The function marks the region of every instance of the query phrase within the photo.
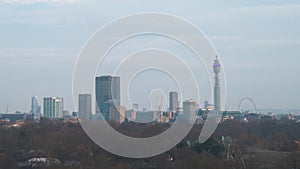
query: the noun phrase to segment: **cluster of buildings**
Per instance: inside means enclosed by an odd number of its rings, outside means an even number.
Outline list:
[[[120,77],[106,76],[95,77],[95,88],[96,106],[95,113],[92,112],[92,93],[87,93],[79,94],[78,101],[78,115],[80,119],[87,120],[92,120],[101,118],[107,121],[114,121],[118,123],[122,123],[128,121],[148,122],[155,121],[161,123],[168,123],[174,121],[179,114],[182,113],[191,121],[195,121],[198,114],[199,104],[196,100],[187,100],[183,102],[181,108],[178,99],[178,93],[172,90],[169,94],[169,107],[168,111],[151,111],[139,110],[138,104],[134,104],[130,110],[126,110],[126,107],[121,106],[120,91]],[[64,99],[61,97],[43,97],[43,108],[39,105],[37,97],[33,96],[31,102],[31,109],[30,113],[0,114],[0,122],[6,121],[11,123],[28,118],[40,119],[41,116],[52,119],[67,118],[73,117],[77,115],[77,113],[73,111],[72,115],[64,109]],[[215,76],[214,99],[214,109],[220,111],[221,109],[221,95],[220,78],[219,74],[221,70],[221,66],[217,57],[213,66]],[[213,106],[205,102],[206,106]]]
[[[98,120],[101,118],[107,121],[113,121],[120,124],[126,122],[133,121],[142,123],[154,121],[160,123],[166,123],[173,122],[179,114],[185,111],[188,115],[190,119],[194,118],[196,115],[196,109],[198,109],[198,103],[192,100],[188,100],[182,103],[184,107],[183,109],[179,107],[178,94],[176,91],[171,91],[169,94],[169,107],[168,111],[141,110],[139,108],[138,104],[133,104],[131,109],[127,109],[121,105],[120,94],[120,77],[106,76],[96,77],[95,82],[96,111],[94,115],[92,112],[92,94],[79,94],[78,101],[78,115],[80,119],[93,120]]]
[[[183,114],[190,122],[195,122],[199,113],[199,105],[198,101],[190,99],[183,102],[181,108],[178,99],[178,93],[175,91],[171,91],[169,94],[169,107],[168,111],[152,111],[150,110],[146,111],[142,111],[138,109],[138,105],[134,104],[130,110],[126,110],[126,107],[121,106],[120,93],[120,77],[106,76],[101,76],[95,78],[95,84],[96,110],[95,114],[92,113],[92,94],[79,94],[78,104],[79,106],[78,110],[78,114],[81,119],[92,120],[102,118],[107,121],[113,121],[118,123],[122,123],[126,121],[145,122],[150,122],[155,121],[159,123],[167,123],[175,121],[179,114],[183,113]],[[213,69],[215,74],[214,99],[214,105],[205,102],[205,106],[208,110],[208,108],[212,108],[216,111],[221,112],[221,90],[220,79],[221,65],[217,56],[213,65]],[[102,113],[102,116],[99,114]]]
[[[131,109],[127,109],[121,105],[120,92],[120,77],[108,76],[95,77],[95,92],[96,104],[95,111],[93,114],[92,105],[92,93],[83,93],[78,95],[78,112],[74,112],[71,114],[64,109],[64,99],[61,97],[43,97],[43,108],[39,105],[37,96],[33,96],[31,102],[31,111],[28,113],[20,113],[22,112],[12,113],[0,114],[0,123],[15,123],[30,118],[38,121],[42,116],[51,119],[67,119],[79,117],[81,119],[90,121],[95,120],[99,120],[113,121],[119,124],[132,121],[143,123],[149,122],[168,123],[175,121],[179,114],[183,114],[189,121],[194,122],[198,119],[203,120],[207,117],[207,115],[213,111],[221,112],[221,90],[220,79],[221,65],[217,56],[213,65],[213,70],[215,75],[214,84],[214,105],[205,100],[203,108],[199,108],[199,104],[198,101],[192,99],[183,101],[181,105],[179,101],[178,94],[175,90],[169,93],[169,106],[168,111],[140,110],[138,104],[133,104]],[[222,121],[227,120],[232,120],[247,121],[250,119],[258,120],[259,119],[274,119],[276,116],[268,115],[262,115],[254,113],[243,113],[239,111],[231,111],[227,110],[222,112],[223,114]],[[297,119],[297,117],[286,117],[292,119]]]
[[[64,118],[69,116],[69,112],[65,110],[64,109],[63,98],[61,97],[44,97],[43,100],[43,110],[38,101],[38,100],[37,96],[33,96],[31,100],[31,108],[30,112],[27,113],[23,112],[9,113],[7,112],[3,114],[0,114],[0,123],[4,123],[9,124],[19,123],[27,119],[34,119],[38,121],[39,121],[42,116],[48,118],[53,119]]]

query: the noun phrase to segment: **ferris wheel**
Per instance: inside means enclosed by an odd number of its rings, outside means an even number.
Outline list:
[[[244,98],[239,102],[238,107],[238,111],[240,111],[241,106],[243,102],[247,101],[250,102],[250,103],[253,107],[254,113],[257,113],[257,108],[255,102],[250,98],[246,97]]]

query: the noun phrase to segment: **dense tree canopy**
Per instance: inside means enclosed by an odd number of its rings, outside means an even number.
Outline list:
[[[161,155],[155,157],[143,159],[129,159],[113,155],[100,148],[89,139],[79,124],[46,119],[42,119],[39,124],[32,121],[27,121],[20,127],[16,128],[5,125],[0,126],[0,169],[12,169],[19,168],[19,164],[33,158],[51,158],[60,160],[60,164],[54,165],[35,167],[36,168],[64,168],[97,169],[101,168],[106,169],[130,169],[149,168],[166,169],[170,168],[181,169],[210,169],[242,168],[242,164],[248,168],[300,168],[300,162],[299,144],[300,138],[300,124],[290,121],[256,121],[247,123],[243,123],[235,121],[226,121],[220,124],[215,133],[208,141],[203,144],[197,143],[197,138],[201,130],[202,125],[195,125],[189,135],[179,144],[169,151]],[[112,124],[117,130],[130,136],[139,137],[147,137],[155,135],[167,129],[171,125],[154,123],[148,124],[125,123],[121,125]],[[232,146],[229,153],[227,147],[222,143],[221,136],[230,136],[232,139]],[[225,158],[230,153],[231,159]]]

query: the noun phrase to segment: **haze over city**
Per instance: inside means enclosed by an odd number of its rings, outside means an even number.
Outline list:
[[[189,0],[154,0],[148,1],[130,0],[0,0],[0,169],[100,169],[279,169],[300,169],[300,58],[300,0],[254,0],[250,1],[232,0],[221,1]]]
[[[296,74],[300,72],[299,51],[300,39],[298,18],[300,14],[300,4],[295,1],[283,1],[271,0],[263,2],[259,1],[243,2],[237,1],[215,2],[199,1],[167,1],[158,3],[133,1],[128,2],[118,1],[51,1],[14,1],[6,0],[0,2],[0,22],[1,26],[0,30],[0,67],[1,81],[0,112],[5,112],[9,103],[9,112],[30,110],[30,100],[33,95],[38,95],[40,104],[44,96],[64,96],[65,108],[70,111],[74,111],[72,100],[72,76],[77,56],[88,38],[101,27],[113,20],[123,16],[139,12],[159,12],[168,13],[182,17],[192,23],[205,33],[212,42],[221,58],[227,81],[227,99],[226,106],[236,108],[240,100],[245,97],[249,97],[253,99],[259,108],[288,109],[299,109],[300,93],[300,80]],[[149,40],[150,42],[141,47],[150,46],[156,41],[162,40],[151,37],[133,39],[126,44],[126,48],[136,49],[136,45]],[[160,42],[159,46],[182,53],[175,44],[167,45]],[[121,48],[111,56],[117,56],[126,52],[125,47]],[[210,99],[205,92],[201,104]],[[204,72],[200,70],[199,72],[205,80]]]

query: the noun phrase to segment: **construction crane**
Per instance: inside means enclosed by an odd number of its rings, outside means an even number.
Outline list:
[[[6,114],[8,114],[9,108],[9,104],[7,104],[6,110]]]
[[[23,113],[25,113],[26,109],[27,109],[29,104],[27,102],[23,110]]]
[[[148,103],[148,110],[152,109],[151,108],[151,99],[150,98],[151,90],[149,88],[148,93],[149,100]]]
[[[158,106],[158,110],[161,111],[161,107],[163,103],[163,97],[162,95]]]

